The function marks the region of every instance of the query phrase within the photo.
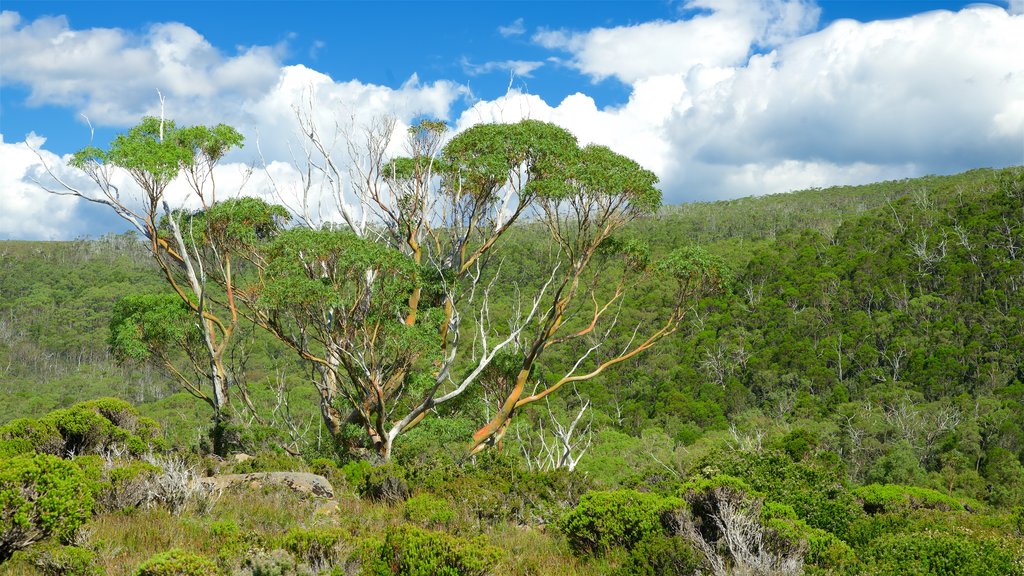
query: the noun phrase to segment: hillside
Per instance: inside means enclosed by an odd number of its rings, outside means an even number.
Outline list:
[[[305,518],[309,504],[277,495],[255,517],[246,516],[240,495],[173,515],[140,505],[127,521],[118,507],[97,511],[96,539],[84,545],[104,568],[121,574],[150,554],[174,547],[197,549],[227,573],[279,573],[373,565],[369,558],[422,546],[466,573],[610,574],[691,573],[711,560],[722,506],[738,505],[759,522],[767,536],[761,554],[779,565],[796,560],[809,573],[901,573],[908,558],[942,558],[966,573],[1013,574],[1024,565],[1024,172],[1018,167],[672,207],[629,225],[622,237],[647,240],[654,261],[681,246],[700,245],[732,269],[726,291],[690,303],[679,331],[646,352],[527,409],[498,449],[467,460],[464,443],[493,408],[486,389],[444,407],[395,443],[393,462],[379,468],[326,442],[308,369],[276,340],[249,326],[231,350],[232,386],[245,388],[259,417],[235,420],[230,435],[231,449],[261,455],[235,470],[305,469],[324,474],[348,491],[334,514]],[[158,422],[165,433],[156,450],[177,449],[206,469],[231,467],[210,456],[210,414],[157,365],[117,361],[107,344],[115,304],[127,294],[167,292],[158,270],[131,235],[62,243],[0,242],[0,425],[0,441],[12,441],[18,418],[60,420],[52,411],[106,396],[121,398]],[[552,251],[530,223],[511,230],[494,297],[496,316],[513,314],[513,288],[542,282],[534,270]],[[603,349],[622,349],[634,338],[632,330],[663,316],[667,287],[645,279],[625,299]],[[120,529],[156,520],[193,526],[191,536],[157,534],[128,552],[105,549]],[[259,572],[230,557],[239,546],[279,555],[292,571]],[[574,470],[549,470],[551,450],[575,417]],[[550,380],[569,371],[581,350],[569,347],[546,356],[536,378]],[[24,553],[0,573],[32,573]],[[391,478],[406,486],[396,498],[377,493]],[[938,560],[923,573],[945,574]],[[586,316],[568,319],[569,326],[586,326]]]

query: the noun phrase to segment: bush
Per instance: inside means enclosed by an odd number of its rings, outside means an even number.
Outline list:
[[[562,516],[558,526],[568,539],[570,545],[575,551],[600,554],[618,545],[631,551],[641,540],[661,534],[663,530],[661,519],[662,514],[685,506],[684,500],[673,497],[664,497],[651,493],[643,493],[632,490],[596,491],[585,494],[578,505]]]
[[[96,562],[96,553],[91,550],[76,546],[51,546],[40,550],[34,550],[30,557],[32,564],[45,576],[100,576],[102,572]]]
[[[79,528],[90,516],[93,504],[92,495],[80,469],[73,463],[48,454],[20,455],[0,460],[0,562],[7,560],[16,551],[51,536],[63,542],[71,540]]]
[[[139,416],[135,408],[122,400],[111,398],[104,398],[77,404],[69,408],[56,410],[37,420],[25,418],[11,421],[0,428],[0,457],[22,453],[37,452],[61,456],[104,453],[110,451],[124,451],[137,456],[154,449],[163,449],[164,443],[158,436],[159,426],[152,420]]]
[[[1013,552],[995,541],[986,539],[974,539],[958,534],[919,533],[915,534],[889,534],[874,541],[865,554],[871,574],[899,574],[919,576],[949,576],[969,574],[973,576],[1007,576],[1020,574],[1021,567]]]
[[[233,576],[295,576],[299,574],[313,574],[306,569],[296,568],[294,558],[284,550],[276,550],[268,552],[258,550],[243,560],[238,571],[232,572]]]
[[[242,474],[257,472],[296,471],[303,471],[307,468],[304,461],[300,459],[282,452],[266,452],[258,454],[254,457],[234,464],[231,469],[233,473]]]
[[[18,454],[37,452],[59,456],[63,455],[64,441],[56,427],[49,423],[27,418],[22,418],[11,421],[0,427],[0,457],[12,456]]]
[[[407,525],[399,525],[388,529],[384,541],[378,550],[369,552],[363,567],[363,576],[480,576],[491,573],[500,555],[499,551],[488,544],[482,536],[472,539],[463,539],[439,532],[434,532]]]
[[[843,467],[834,454],[822,453],[811,459],[795,462],[786,454],[779,452],[752,453],[748,452],[712,453],[697,465],[697,470],[706,470],[706,476],[712,476],[719,473],[740,478],[767,500],[791,505],[798,517],[813,527],[832,533],[845,540],[851,524],[864,516],[863,509],[847,488]]]
[[[446,527],[454,518],[454,513],[448,501],[428,493],[423,493],[409,499],[405,502],[404,515],[407,520],[425,527]]]
[[[399,465],[391,462],[375,466],[365,468],[361,484],[357,485],[360,496],[376,501],[395,502],[405,500],[409,494],[406,470]]]
[[[174,550],[157,554],[140,565],[133,574],[133,576],[218,576],[217,564],[202,556],[181,550]]]
[[[678,576],[698,574],[702,558],[689,541],[684,538],[677,536],[654,535],[640,541],[633,549],[621,567],[615,572],[615,576]]]
[[[340,528],[321,528],[307,529],[297,528],[289,531],[285,536],[283,542],[284,548],[309,565],[316,571],[332,566],[340,560],[338,546],[348,534]]]
[[[890,484],[883,485],[877,484],[871,484],[853,489],[852,494],[863,503],[864,510],[870,514],[895,512],[901,510],[925,508],[946,511],[955,510],[959,511],[964,509],[963,505],[955,499],[932,489],[910,486]]]
[[[844,569],[857,563],[856,555],[848,544],[831,533],[810,526],[798,518],[790,506],[766,501],[762,508],[761,518],[764,526],[777,536],[792,542],[802,541],[807,543],[806,562],[825,569]]]

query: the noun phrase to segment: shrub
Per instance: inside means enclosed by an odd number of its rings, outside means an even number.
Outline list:
[[[865,553],[871,574],[891,574],[949,576],[968,574],[975,576],[1007,576],[1020,574],[1021,567],[1013,552],[995,541],[987,539],[975,539],[958,534],[918,533],[914,534],[889,534],[875,540]]]
[[[73,463],[48,454],[20,455],[0,460],[0,562],[9,559],[14,552],[42,539],[52,536],[63,542],[69,541],[91,513],[93,502],[89,488],[80,469]]]
[[[615,572],[615,576],[679,576],[697,574],[700,567],[701,557],[689,541],[684,538],[677,536],[654,535],[641,540],[632,550],[621,567]]]
[[[844,469],[835,454],[821,453],[811,459],[795,462],[786,454],[779,452],[752,453],[748,452],[731,452],[727,453],[712,453],[696,465],[697,470],[707,469],[709,477],[718,473],[740,478],[767,500],[790,505],[799,517],[813,527],[830,532],[845,540],[851,523],[864,516],[863,509],[847,488]]]
[[[259,472],[292,471],[304,471],[306,468],[305,462],[300,459],[282,452],[267,452],[258,454],[254,457],[234,464],[231,472],[241,474]]]
[[[831,533],[810,526],[798,518],[790,506],[766,501],[762,507],[761,518],[764,526],[779,537],[791,542],[806,542],[807,546],[806,562],[825,569],[844,569],[857,563],[856,555],[848,544]]]
[[[805,542],[795,534],[787,534],[768,526],[764,519],[766,512],[761,495],[750,490],[742,480],[729,476],[721,475],[689,483],[685,489],[685,496],[692,512],[692,518],[675,516],[676,531],[685,533],[695,544],[714,573],[761,574],[787,575],[803,573]],[[792,507],[773,503],[768,505],[766,514],[778,517],[783,526],[799,521]]]
[[[396,463],[390,462],[365,469],[361,484],[357,485],[360,495],[375,501],[395,502],[405,500],[409,494],[409,489],[407,481],[407,475],[405,469]]]
[[[159,426],[152,420],[139,416],[135,408],[122,400],[111,398],[105,398],[77,404],[68,408],[56,410],[37,420],[25,418],[12,421],[0,427],[0,457],[19,453],[38,452],[60,456],[104,453],[111,450],[128,452],[134,455],[140,455],[154,449],[163,449],[164,443],[158,436]]]
[[[218,576],[217,565],[212,561],[202,556],[181,550],[177,549],[155,555],[141,564],[132,575],[135,576]]]
[[[568,539],[570,546],[577,551],[601,554],[613,547],[618,546],[631,550],[643,539],[663,533],[661,514],[682,507],[686,504],[680,498],[664,497],[651,493],[643,493],[632,490],[613,491],[596,491],[585,494],[578,505],[562,516],[558,526]]]
[[[34,452],[45,453],[59,456],[63,454],[64,441],[56,427],[50,423],[28,418],[22,418],[11,421],[0,427],[0,457],[11,456],[18,454]]]
[[[96,562],[96,553],[91,550],[77,546],[51,546],[40,550],[33,551],[30,558],[33,565],[45,576],[100,576],[102,572]]]
[[[400,525],[389,528],[379,549],[366,555],[363,570],[365,576],[481,576],[491,573],[501,554],[481,536],[473,539],[460,538],[443,533],[426,530],[409,525]]]
[[[238,571],[232,572],[233,576],[296,576],[300,574],[313,574],[306,569],[296,567],[293,557],[284,550],[275,550],[268,552],[257,550],[243,560]]]
[[[871,484],[853,489],[852,494],[863,503],[864,510],[870,514],[893,512],[901,510],[926,508],[945,511],[956,510],[964,510],[963,505],[955,499],[935,490],[920,487],[891,484],[882,485],[878,484]]]
[[[426,527],[445,527],[454,519],[454,513],[448,501],[428,493],[423,493],[409,499],[405,502],[404,515],[407,520]]]
[[[338,546],[348,534],[341,528],[317,528],[309,529],[297,528],[289,531],[285,536],[283,542],[284,548],[309,565],[316,571],[332,566],[340,560]]]
[[[101,509],[112,510],[127,510],[146,505],[153,497],[151,488],[154,484],[156,477],[162,472],[159,467],[147,462],[134,460],[110,467],[106,472],[106,481],[101,484],[96,496],[97,503]]]

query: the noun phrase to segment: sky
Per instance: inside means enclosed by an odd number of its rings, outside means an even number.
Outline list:
[[[416,2],[238,1],[58,2],[5,0],[0,8],[0,239],[68,239],[127,230],[127,225],[102,206],[45,192],[34,180],[47,181],[43,164],[67,182],[88,191],[85,175],[66,165],[69,155],[91,142],[101,146],[148,115],[159,115],[161,93],[166,115],[182,125],[231,124],[246,136],[246,147],[229,155],[218,169],[218,189],[275,199],[298,193],[297,152],[303,145],[294,110],[308,106],[320,127],[361,126],[384,114],[396,117],[398,132],[420,117],[444,119],[455,133],[480,122],[515,122],[525,117],[554,122],[571,130],[583,143],[605,144],[657,173],[666,204],[711,200],[1024,164],[1024,0],[987,3],[890,0],[703,0],[527,2],[480,1]],[[183,184],[177,183],[168,191],[173,204],[191,206]]]

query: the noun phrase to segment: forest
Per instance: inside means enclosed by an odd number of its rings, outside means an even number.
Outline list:
[[[150,118],[103,150],[86,148],[74,158],[117,210],[105,167],[128,169],[144,191],[143,209],[121,215],[135,231],[68,242],[0,241],[0,574],[264,575],[705,574],[1024,574],[1024,171],[1019,167],[662,207],[654,174],[603,147],[579,146],[572,135],[550,124],[483,125],[446,140],[442,124],[423,122],[409,131],[409,157],[384,160],[379,140],[359,191],[376,220],[345,213],[342,224],[318,224],[310,211],[250,198],[216,198],[207,184],[219,157],[241,142],[228,127],[178,129]],[[202,205],[191,212],[163,207],[162,190],[184,171]]]

